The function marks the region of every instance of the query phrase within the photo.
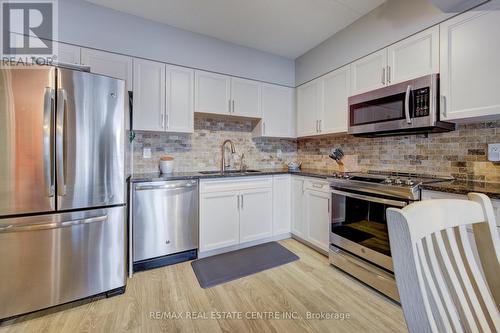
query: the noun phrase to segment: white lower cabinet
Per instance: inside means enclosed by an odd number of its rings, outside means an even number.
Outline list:
[[[273,235],[273,185],[272,177],[245,177],[233,179],[211,180],[201,180],[200,185],[200,252],[206,252],[244,243],[267,238]]]
[[[331,202],[328,182],[318,179],[293,176],[292,179],[292,234],[313,245],[324,252],[328,252],[329,242],[329,230],[331,215]]]
[[[293,234],[301,238],[305,239],[307,232],[305,224],[304,213],[305,201],[304,186],[305,178],[297,177],[293,176],[292,179],[291,194],[292,216],[292,224],[291,229]]]
[[[307,231],[308,231],[306,240],[323,250],[328,252],[329,242],[330,207],[330,192],[322,192],[311,190],[305,190],[306,211],[305,221],[307,226]]]
[[[202,193],[200,203],[200,251],[206,251],[234,245],[239,243],[239,212],[238,202],[239,192],[235,191],[223,191],[225,192]]]
[[[264,188],[260,189],[245,190],[240,193],[240,243],[252,241],[272,236],[272,220],[273,216],[272,197],[272,188]]]
[[[283,175],[277,175],[273,176],[273,235],[279,235],[289,233],[291,232],[291,176],[287,174]]]

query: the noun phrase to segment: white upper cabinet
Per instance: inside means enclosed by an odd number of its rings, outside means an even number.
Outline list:
[[[262,121],[259,122],[254,131],[254,136],[256,136],[290,138],[296,138],[296,128],[295,89],[271,84],[262,84],[261,100],[262,116]]]
[[[237,116],[260,118],[262,117],[261,106],[261,86],[260,82],[232,77],[231,80],[231,114]]]
[[[441,103],[441,120],[458,120],[469,121],[493,119],[500,117],[500,31],[500,11],[497,7],[495,10],[476,10],[459,15],[445,22],[440,25],[440,81]]]
[[[351,95],[355,95],[372,90],[380,88],[386,85],[387,48],[371,54],[352,63],[351,66]]]
[[[299,137],[315,135],[319,134],[319,120],[322,110],[322,88],[321,86],[322,82],[320,79],[316,79],[297,88],[297,134]]]
[[[426,75],[439,72],[439,26],[435,26],[431,28],[414,35],[388,47],[387,84],[393,84],[420,77]]]
[[[90,67],[92,73],[100,74],[124,80],[126,81],[126,88],[129,92],[133,90],[132,82],[133,62],[132,58],[125,56],[107,52],[83,48],[81,50],[81,62],[82,64]]]
[[[188,68],[166,65],[166,104],[165,129],[169,132],[178,132],[191,133],[193,132],[194,110],[194,70]]]
[[[81,48],[77,46],[72,45],[63,43],[54,42],[52,43],[57,44],[58,54],[58,56],[57,61],[61,63],[74,64],[80,65],[81,63]]]
[[[203,71],[195,71],[195,112],[219,114],[230,114],[232,109],[231,96],[231,78],[227,76]]]
[[[165,131],[166,128],[165,109],[165,78],[166,64],[139,59],[134,59],[134,82],[133,115],[133,130]]]
[[[319,131],[323,134],[339,133],[347,131],[348,113],[348,98],[350,90],[350,66],[346,66],[326,75],[321,78],[323,82],[322,86],[323,90],[323,96],[322,115],[320,118]]]

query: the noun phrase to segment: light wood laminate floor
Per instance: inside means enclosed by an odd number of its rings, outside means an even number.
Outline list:
[[[375,332],[407,332],[400,306],[329,265],[326,257],[292,239],[279,242],[301,257],[298,261],[208,289],[201,289],[188,262],[139,273],[128,281],[126,293],[115,297],[88,302],[78,306],[66,307],[61,311],[48,310],[44,312],[19,318],[12,322],[2,323],[0,333],[13,332],[210,332]],[[315,313],[318,317],[322,312],[334,318],[336,313],[350,316],[345,319],[307,319],[307,312]],[[276,319],[247,319],[253,316],[279,317]],[[151,318],[151,312],[160,312],[155,319]],[[198,319],[186,319],[188,311],[193,318],[198,315]],[[168,320],[177,315],[184,318]],[[215,317],[230,316],[235,318],[211,318]]]

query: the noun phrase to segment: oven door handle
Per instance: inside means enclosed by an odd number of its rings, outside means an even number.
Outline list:
[[[403,207],[407,206],[408,204],[407,202],[388,199],[370,196],[360,194],[341,191],[332,189],[330,192],[333,194],[343,195],[344,196],[362,200],[384,204],[402,208]]]
[[[411,89],[412,89],[411,85],[408,85],[406,90],[405,97],[405,112],[406,122],[409,124],[413,123],[412,122],[410,115],[410,101]]]

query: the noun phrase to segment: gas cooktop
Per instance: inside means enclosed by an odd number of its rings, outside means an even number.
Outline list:
[[[453,180],[453,177],[438,177],[429,175],[410,173],[375,171],[369,171],[366,173],[359,173],[355,172],[349,173],[334,173],[329,179],[331,188],[345,189],[360,192],[366,192],[379,195],[403,198],[410,200],[420,200],[420,192],[419,185],[436,182]]]

